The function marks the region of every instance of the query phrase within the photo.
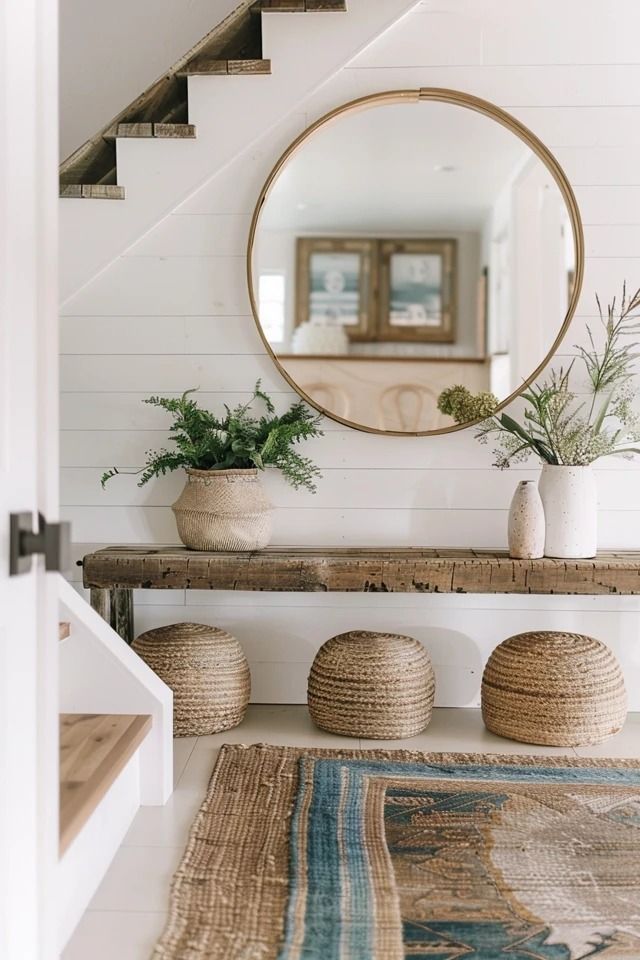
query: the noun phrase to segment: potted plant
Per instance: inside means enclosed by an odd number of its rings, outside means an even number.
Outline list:
[[[315,479],[321,475],[312,462],[293,448],[304,439],[323,435],[319,428],[320,416],[315,415],[299,400],[283,416],[277,416],[271,400],[257,382],[251,400],[232,409],[225,405],[225,415],[220,418],[200,407],[191,395],[197,391],[189,390],[179,398],[151,397],[143,402],[163,409],[174,417],[169,433],[175,448],[148,452],[138,485],[142,486],[155,477],[184,467],[187,475],[185,487],[173,507],[180,538],[187,547],[197,550],[251,550],[264,548],[270,540],[272,507],[262,488],[258,473],[268,467],[276,467],[295,488],[305,487],[315,493]],[[252,406],[257,399],[265,405],[266,413],[259,417],[252,415]],[[113,467],[102,475],[102,486],[121,471]]]
[[[459,423],[479,421],[476,437],[485,444],[491,438],[497,440],[494,465],[502,469],[535,455],[543,464],[539,486],[546,521],[545,556],[562,558],[583,558],[595,556],[597,546],[597,490],[592,465],[600,457],[618,455],[629,457],[640,452],[640,415],[632,409],[636,393],[633,383],[638,344],[628,339],[639,332],[640,289],[629,299],[624,288],[619,310],[615,298],[604,313],[597,297],[601,329],[598,338],[587,325],[588,347],[575,347],[585,378],[584,384],[573,390],[572,383],[578,372],[574,360],[567,371],[552,372],[541,385],[534,385],[521,396],[527,404],[521,421],[496,410],[498,399],[490,393],[472,394],[460,385],[444,390],[438,401],[438,408]],[[604,345],[597,347],[597,339]]]

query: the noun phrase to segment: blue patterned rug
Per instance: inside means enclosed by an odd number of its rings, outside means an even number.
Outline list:
[[[437,755],[378,751],[345,753],[258,746],[223,748],[204,804],[195,822],[184,859],[174,881],[169,921],[153,960],[458,960],[640,960],[640,764],[634,761],[590,761],[556,758]]]

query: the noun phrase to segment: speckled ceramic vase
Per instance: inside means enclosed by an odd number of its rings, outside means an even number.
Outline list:
[[[595,476],[591,466],[561,466],[544,464],[539,484],[539,490],[544,509],[546,530],[544,555],[551,558],[570,559],[583,559],[595,557],[597,549],[597,492]]]
[[[542,501],[536,483],[532,481],[521,481],[517,486],[510,507],[508,521],[508,541],[510,557],[518,559],[534,559],[543,557],[545,541],[545,519]]]

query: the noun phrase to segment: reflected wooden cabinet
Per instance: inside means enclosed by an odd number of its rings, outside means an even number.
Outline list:
[[[290,357],[286,358],[286,370],[318,407],[330,410],[333,416],[349,422],[374,422],[379,430],[409,433],[445,428],[449,420],[437,410],[437,398],[441,391],[455,382],[474,392],[489,390],[489,364],[487,360],[433,359],[407,360],[382,359],[366,363],[354,357]]]

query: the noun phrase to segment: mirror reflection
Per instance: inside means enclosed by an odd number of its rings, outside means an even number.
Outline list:
[[[452,421],[437,410],[437,398],[443,389],[460,383],[474,392],[488,390],[503,400],[518,390],[547,356],[566,319],[576,272],[576,247],[571,216],[563,194],[547,165],[516,132],[491,117],[462,105],[414,96],[374,101],[339,114],[312,133],[288,156],[269,188],[257,222],[251,259],[253,294],[262,333],[285,374],[306,397],[332,415],[365,429],[414,433],[448,428]]]

